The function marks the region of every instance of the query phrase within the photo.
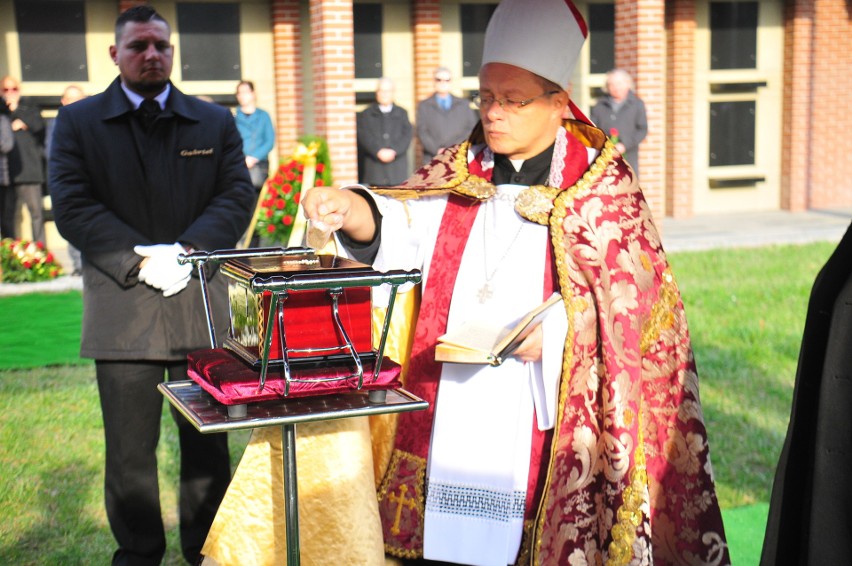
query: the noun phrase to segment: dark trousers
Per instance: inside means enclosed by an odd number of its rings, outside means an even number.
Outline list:
[[[15,217],[17,198],[14,186],[8,186],[0,185],[0,238],[16,238],[15,221]]]
[[[159,565],[165,553],[166,541],[160,505],[156,450],[159,438],[163,398],[157,387],[168,371],[169,381],[186,379],[187,362],[118,362],[97,360],[96,369],[106,440],[105,499],[108,520],[119,547],[113,557],[113,564],[130,565]],[[178,427],[180,450],[180,473],[179,506],[180,536],[183,554],[189,563],[196,563],[216,512],[230,481],[230,467],[226,433],[202,434],[171,406],[171,414]]]

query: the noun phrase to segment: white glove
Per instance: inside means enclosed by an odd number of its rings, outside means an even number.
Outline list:
[[[178,242],[170,245],[164,244],[145,246],[134,246],[134,252],[148,259],[140,270],[138,277],[140,281],[156,289],[162,290],[165,297],[172,296],[185,288],[189,281],[192,271],[192,265],[189,263],[182,265],[178,263],[177,258],[179,254],[184,253],[184,249]]]

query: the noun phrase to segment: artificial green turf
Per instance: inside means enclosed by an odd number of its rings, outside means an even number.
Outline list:
[[[760,556],[769,507],[767,503],[759,503],[751,505],[721,511],[722,512],[731,559],[731,563],[737,566],[757,566],[760,560]]]
[[[50,294],[37,293],[0,297],[0,369],[18,369],[48,366],[89,363],[79,357],[82,310],[82,297],[79,291]]]

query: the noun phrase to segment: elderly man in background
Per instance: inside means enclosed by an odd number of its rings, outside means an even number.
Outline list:
[[[376,102],[357,114],[356,119],[359,174],[360,182],[368,185],[385,186],[397,184],[403,181],[410,172],[407,155],[412,138],[412,127],[406,110],[395,104],[395,85],[391,79],[384,77],[378,81],[376,91]]]
[[[600,99],[591,111],[591,118],[595,125],[607,133],[614,143],[616,148],[633,168],[638,177],[639,171],[638,145],[647,137],[647,120],[644,102],[634,92],[634,87],[632,78],[629,73],[621,69],[615,69],[607,72],[606,83],[606,95]]]
[[[452,76],[450,70],[443,66],[437,68],[434,73],[435,92],[418,104],[416,115],[416,132],[423,151],[422,163],[427,164],[443,149],[460,143],[467,138],[478,121],[477,112],[471,108],[470,101],[451,94]]]
[[[19,202],[24,204],[28,210],[31,221],[31,240],[46,244],[44,225],[43,196],[43,186],[45,182],[44,157],[45,124],[38,108],[21,103],[21,84],[15,77],[7,76],[2,79],[2,88],[10,113],[11,126],[14,133],[15,144],[8,157],[11,180],[14,191],[6,191],[6,197],[3,206],[3,218],[0,222],[3,226],[4,235],[10,237],[21,237],[15,229],[14,220]]]

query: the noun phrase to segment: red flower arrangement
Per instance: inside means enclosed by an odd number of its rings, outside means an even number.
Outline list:
[[[300,143],[293,155],[281,163],[275,175],[267,181],[267,185],[261,197],[255,231],[264,243],[287,245],[296,217],[301,196],[305,170],[315,162],[315,174],[313,186],[327,186],[331,184],[331,168],[329,164],[328,149],[323,139],[315,137],[306,137],[307,147],[300,138]]]
[[[62,267],[56,261],[52,253],[48,252],[43,243],[7,238],[0,241],[0,281],[5,283],[38,282],[54,279],[62,274]]]

